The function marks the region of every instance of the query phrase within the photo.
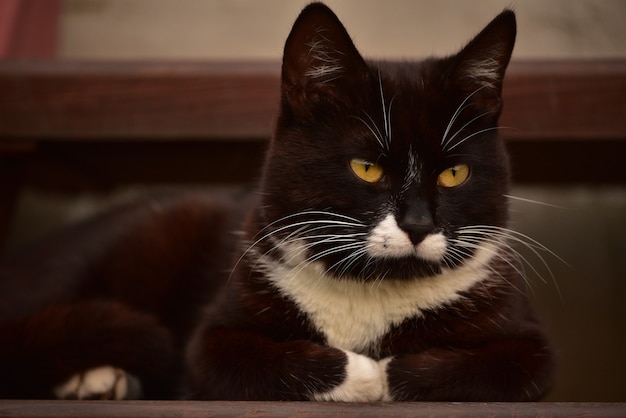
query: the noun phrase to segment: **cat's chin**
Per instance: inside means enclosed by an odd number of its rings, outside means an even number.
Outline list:
[[[383,281],[408,281],[422,279],[440,275],[447,271],[453,270],[462,266],[465,262],[460,259],[454,261],[445,259],[442,252],[447,249],[446,238],[440,233],[428,237],[417,246],[409,243],[407,251],[399,252],[390,252],[388,247],[378,253],[369,253],[365,256],[354,257],[354,254],[361,254],[365,252],[345,253],[336,251],[321,257],[320,253],[331,252],[323,248],[317,254],[307,252],[305,242],[293,241],[287,244],[277,244],[280,253],[266,254],[271,258],[289,268],[296,269],[311,268],[319,274],[340,281],[352,281],[368,283],[373,283]]]
[[[404,258],[379,260],[378,262],[371,262],[369,266],[365,266],[361,271],[356,270],[350,274],[336,272],[331,269],[326,271],[326,274],[338,280],[352,280],[364,282],[397,281],[405,281],[418,280],[435,276],[442,274],[443,270],[442,266],[438,263],[430,262],[418,259],[414,257],[406,257]]]

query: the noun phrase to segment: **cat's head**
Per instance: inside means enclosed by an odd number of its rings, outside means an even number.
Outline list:
[[[498,16],[458,54],[442,59],[430,59],[420,63],[395,63],[366,61],[360,55],[343,26],[331,10],[319,3],[307,7],[297,20],[286,42],[283,61],[280,114],[267,158],[261,190],[264,228],[260,233],[276,246],[283,260],[294,263],[316,263],[334,276],[377,280],[383,278],[405,279],[436,274],[446,268],[456,268],[472,258],[482,243],[496,238],[497,234],[470,232],[505,226],[507,219],[508,160],[496,126],[501,108],[502,81],[514,46],[516,27],[514,13],[506,10]]]

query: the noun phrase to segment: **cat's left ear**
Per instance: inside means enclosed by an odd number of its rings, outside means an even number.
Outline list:
[[[305,116],[318,104],[335,104],[347,100],[356,93],[354,89],[363,85],[363,80],[368,74],[368,67],[354,45],[348,33],[335,14],[326,6],[320,3],[313,3],[305,8],[297,19],[285,44],[282,69],[282,98],[299,116]]]
[[[498,113],[501,107],[501,93],[504,76],[512,54],[516,36],[516,21],[514,12],[510,10],[505,10],[495,18],[459,53],[453,57],[453,63],[452,80],[456,80],[467,95],[472,95],[472,101],[482,108]]]

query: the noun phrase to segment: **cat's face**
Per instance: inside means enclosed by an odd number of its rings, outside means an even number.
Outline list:
[[[432,275],[465,263],[483,243],[497,238],[497,228],[505,225],[507,217],[508,160],[497,132],[502,79],[509,60],[515,37],[515,21],[512,13],[506,12],[499,16],[456,56],[420,63],[395,64],[363,61],[335,14],[320,4],[307,7],[296,23],[286,43],[283,65],[281,111],[267,161],[262,187],[263,220],[267,223],[260,234],[278,248],[279,255],[286,263],[303,264],[315,263],[334,276],[366,280],[403,279]]]

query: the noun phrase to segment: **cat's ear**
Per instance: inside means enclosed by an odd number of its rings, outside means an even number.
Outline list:
[[[354,45],[347,31],[334,13],[322,3],[313,3],[305,8],[297,19],[285,44],[282,68],[282,96],[296,113],[304,112],[306,114],[319,103],[336,103],[348,99],[355,88],[363,84],[363,77],[367,77],[368,67]]]
[[[506,69],[510,60],[516,38],[516,21],[514,12],[510,10],[505,10],[495,18],[459,53],[453,59],[452,79],[457,81],[467,95],[472,95],[472,101],[484,109],[499,112],[501,105],[501,95],[502,85]]]

